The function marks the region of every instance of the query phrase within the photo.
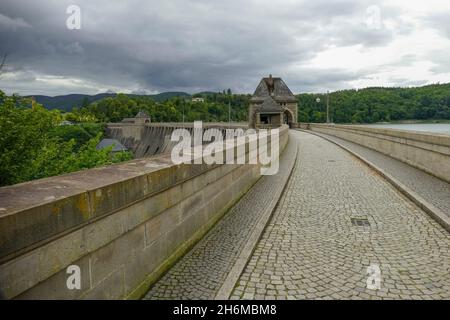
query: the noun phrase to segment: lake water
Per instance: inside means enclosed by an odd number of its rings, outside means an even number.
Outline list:
[[[429,123],[431,124],[423,123],[418,123],[416,124],[371,124],[365,126],[371,127],[384,128],[397,129],[415,131],[419,131],[444,134],[450,135],[450,123]]]

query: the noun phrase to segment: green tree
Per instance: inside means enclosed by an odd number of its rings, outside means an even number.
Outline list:
[[[103,126],[96,124],[85,124],[78,126],[59,126],[62,118],[59,111],[50,111],[32,101],[16,96],[8,97],[0,90],[0,151],[0,185],[2,186],[79,170],[122,161],[130,159],[132,155],[127,152],[116,154],[111,153],[111,147],[100,150],[95,148],[103,134]]]
[[[370,123],[382,121],[386,121],[424,119],[450,119],[450,117],[445,107],[449,107],[450,101],[450,84],[437,84],[413,88],[368,88],[357,90],[343,90],[330,93],[330,110],[333,121],[337,123]],[[317,112],[321,113],[327,111],[324,102],[326,99],[324,95],[320,94],[298,94],[299,110],[299,119],[307,119],[304,114],[308,114],[309,121],[319,122],[323,119]],[[318,96],[322,100],[319,104],[315,100]]]

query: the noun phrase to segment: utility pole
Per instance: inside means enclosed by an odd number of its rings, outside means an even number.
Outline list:
[[[330,122],[329,111],[329,91],[327,90],[326,100],[327,106],[327,124],[331,123]]]
[[[229,95],[229,99],[228,99],[229,101],[228,105],[229,121],[229,128],[231,128],[231,95]]]
[[[184,128],[185,118],[185,106],[186,102],[184,100],[183,102],[182,117],[183,126]]]

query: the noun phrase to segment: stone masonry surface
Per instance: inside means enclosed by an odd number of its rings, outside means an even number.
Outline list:
[[[299,156],[286,189],[274,214],[236,286],[231,299],[450,299],[450,234],[430,217],[364,164],[339,147],[319,137],[303,132],[291,133],[291,140],[297,139],[299,146]],[[381,271],[379,289],[367,289],[368,265],[377,265]],[[352,218],[367,219],[371,226],[356,226],[351,223]]]
[[[284,187],[290,172],[288,168],[292,167],[296,155],[297,143],[290,141],[281,157],[279,174],[271,176],[263,176],[253,187],[208,233],[203,239],[199,242],[163,276],[160,280],[155,283],[143,299],[213,299],[233,266],[252,231],[260,219],[260,213],[271,201],[271,196],[276,193],[275,191]]]
[[[450,184],[423,171],[415,168],[403,162],[385,155],[379,152],[343,139],[321,133],[316,133],[341,144],[360,155],[361,155],[397,179],[402,183],[439,209],[443,212],[450,216]]]

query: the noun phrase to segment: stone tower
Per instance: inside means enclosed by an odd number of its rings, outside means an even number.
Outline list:
[[[288,87],[281,78],[271,76],[262,78],[253,95],[250,101],[249,114],[249,127],[254,128],[268,128],[277,127],[283,124],[287,124],[291,126],[297,124],[298,103],[296,98]]]

